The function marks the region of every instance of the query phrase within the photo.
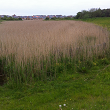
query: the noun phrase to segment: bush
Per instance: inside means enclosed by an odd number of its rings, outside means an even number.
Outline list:
[[[51,18],[51,20],[56,20],[56,17],[52,17],[54,18]]]
[[[15,20],[22,20],[22,18],[13,18],[10,16],[11,17],[3,16],[5,17],[1,18],[1,20],[8,20],[6,21]]]
[[[48,18],[47,16],[45,20],[49,20],[49,16]]]

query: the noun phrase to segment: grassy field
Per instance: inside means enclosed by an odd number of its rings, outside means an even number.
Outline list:
[[[65,71],[71,67],[74,71],[76,69],[80,71],[86,71],[86,67],[85,69],[86,64],[85,62],[89,60],[90,58],[92,63],[93,61],[93,56],[98,56],[99,55],[103,57],[105,53],[109,48],[109,32],[105,29],[91,23],[88,23],[80,21],[7,21],[9,22],[5,22],[0,25],[0,47],[1,45],[0,53],[2,65],[3,65],[2,70],[9,80],[10,81],[17,84],[24,82],[25,83],[33,82],[35,80],[39,79],[43,80],[56,78],[60,72]],[[84,65],[77,67],[76,63],[82,61]]]
[[[109,53],[110,55],[109,46],[109,32],[101,27],[88,23],[80,21],[50,21],[30,22],[26,21],[18,23],[14,21],[12,22],[5,22],[0,25],[0,40],[1,46],[0,50],[1,56],[0,63],[1,67],[0,69],[0,73],[5,73],[7,77],[7,83],[0,87],[0,109],[3,110],[62,110],[110,110],[110,60]],[[100,23],[98,19],[90,19],[86,20],[86,21],[101,25],[104,23],[104,18],[100,18]],[[109,28],[107,21],[110,18],[105,18],[105,25]]]
[[[60,75],[56,80],[52,81],[48,81],[44,82],[40,81],[36,83],[34,83],[30,85],[23,85],[22,87],[18,88],[10,88],[6,86],[0,87],[0,106],[1,110],[60,110],[59,105],[62,105],[62,110],[84,110],[82,109],[91,110],[109,110],[110,108],[110,83],[110,66],[107,66],[105,69],[105,66],[96,66],[87,73],[89,74],[73,73],[72,71],[68,71],[68,75]],[[63,105],[64,104],[66,104],[66,107],[64,106]]]
[[[102,18],[99,17],[97,18],[85,19],[83,21],[94,23],[104,27],[108,29],[109,31],[110,29],[110,24],[109,20],[110,22],[110,17],[100,17]]]
[[[0,19],[0,24],[3,20]]]

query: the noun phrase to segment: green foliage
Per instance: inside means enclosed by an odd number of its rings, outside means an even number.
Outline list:
[[[20,18],[14,18],[10,16],[11,17],[4,16],[4,17],[0,19],[2,20],[12,21],[15,20],[23,20]]]
[[[58,18],[54,17],[52,18],[50,19],[52,20],[56,20]]]
[[[73,20],[75,18],[68,17],[62,18],[58,18],[55,17],[51,18],[50,20]],[[49,20],[50,19],[49,18],[47,16],[45,20]]]
[[[49,20],[49,17],[46,17],[45,20]]]
[[[88,11],[84,10],[82,12],[78,12],[76,16],[75,15],[75,19],[84,19],[98,17],[110,17],[110,9],[105,9],[101,10],[100,8],[98,9],[93,8]]]
[[[109,31],[110,29],[110,24],[109,20],[110,22],[110,17],[96,17],[98,18],[93,18],[81,19],[83,21],[94,23],[101,26],[106,27]]]
[[[18,20],[22,20],[22,18],[18,18]]]
[[[2,110],[21,110],[27,109],[25,110],[33,110],[37,109],[42,110],[44,109],[49,110],[55,110],[60,109],[58,105],[62,105],[61,109],[68,110],[73,109],[77,110],[86,109],[97,110],[101,109],[104,110],[108,110],[110,107],[109,103],[110,103],[109,97],[110,89],[109,84],[110,86],[110,77],[109,70],[110,72],[110,67],[94,65],[97,67],[97,66],[101,69],[95,69],[95,70],[91,68],[89,72],[89,74],[82,74],[69,70],[67,75],[65,72],[64,72],[57,77],[56,80],[50,81],[40,81],[34,82],[30,84],[22,84],[22,86],[17,87],[13,87],[5,85],[2,87],[0,87],[0,108],[2,108]],[[87,61],[87,64],[91,65],[92,62]],[[102,69],[105,68],[105,70]],[[66,104],[66,106],[63,105]],[[37,102],[37,107],[36,105]]]
[[[62,20],[73,20],[75,19],[70,17],[58,18],[54,17],[49,20],[57,20],[55,21]],[[45,20],[46,20],[46,19],[45,18]],[[47,18],[47,20],[48,20],[48,19]]]
[[[6,76],[8,86],[12,87],[11,88],[19,86],[25,83],[29,84],[35,81],[44,80],[52,80],[58,77],[59,77],[59,75],[69,71],[75,72],[79,72],[85,74],[85,73],[89,73],[89,70],[97,65],[102,65],[104,66],[109,64],[109,62],[108,58],[103,57],[103,60],[101,56],[101,58],[96,57],[97,58],[98,58],[97,60],[95,59],[95,55],[93,59],[83,59],[83,56],[79,58],[73,59],[66,57],[65,58],[61,57],[62,58],[58,60],[60,61],[54,62],[52,62],[53,61],[53,58],[49,58],[51,59],[52,64],[51,64],[46,61],[45,60],[43,64],[42,62],[42,66],[41,69],[38,69],[34,67],[37,63],[35,64],[33,61],[33,65],[32,67],[32,62],[28,61],[27,64],[16,64],[15,59],[14,61],[14,56],[10,55],[12,56],[9,56],[10,61],[7,62],[6,60],[3,61],[6,61],[2,67],[2,70]],[[4,60],[0,60],[0,62],[2,61]],[[53,57],[52,55],[51,57]],[[35,62],[35,59],[34,60]],[[25,66],[22,66],[23,65]]]
[[[100,59],[98,63],[100,65],[108,65],[110,63],[108,59],[106,58],[102,58],[104,59]]]
[[[3,85],[6,81],[6,75],[4,71],[5,63],[6,59],[2,57],[1,59],[0,57],[0,85]]]

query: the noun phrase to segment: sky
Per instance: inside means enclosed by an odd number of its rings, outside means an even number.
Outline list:
[[[11,15],[16,14],[18,16],[24,16],[41,15],[75,15],[79,12],[83,10],[90,10],[92,8],[109,9],[108,8],[110,9],[110,0],[1,0],[0,3],[0,15]]]

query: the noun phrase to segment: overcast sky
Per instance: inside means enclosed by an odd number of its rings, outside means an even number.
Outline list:
[[[105,9],[110,8],[110,0],[1,0],[0,3],[0,15],[14,15],[12,14],[20,15],[24,15],[28,16],[35,15],[60,15],[58,14],[63,15],[76,15],[77,13],[78,12],[84,10],[88,10],[92,8],[98,8]]]

